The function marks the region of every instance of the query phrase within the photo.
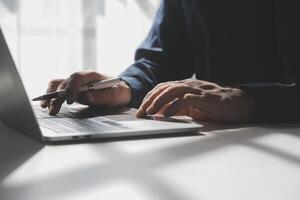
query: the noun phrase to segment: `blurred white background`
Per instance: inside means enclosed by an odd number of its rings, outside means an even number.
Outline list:
[[[39,95],[45,91],[48,80],[55,78],[64,78],[74,72],[79,70],[90,69],[111,75],[117,75],[133,62],[135,49],[139,46],[147,34],[152,23],[153,18],[159,4],[159,0],[0,0],[0,23],[7,40],[17,66],[30,97]]]

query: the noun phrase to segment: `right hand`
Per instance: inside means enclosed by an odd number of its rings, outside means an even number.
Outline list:
[[[94,82],[107,79],[112,77],[104,75],[91,71],[84,71],[80,72],[76,72],[66,79],[56,79],[49,82],[48,86],[47,93],[56,92],[54,91],[65,89],[66,93],[65,97],[55,98],[56,99],[46,100],[41,102],[41,107],[49,109],[49,115],[56,115],[59,111],[62,105],[66,101],[69,105],[77,101],[83,104],[93,106],[97,106],[114,107],[126,105],[130,102],[131,98],[131,93],[130,88],[123,80],[118,86],[106,89],[95,91],[91,91],[80,94],[78,92],[80,87]]]

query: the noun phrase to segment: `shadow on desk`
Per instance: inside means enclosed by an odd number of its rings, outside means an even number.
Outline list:
[[[43,146],[43,145],[23,135],[8,127],[1,123],[0,124],[0,164],[1,162],[0,171],[0,181],[20,166],[27,160],[40,150]]]
[[[200,158],[207,154],[218,153],[222,153],[222,149],[235,145],[250,147],[257,153],[269,154],[289,163],[295,164],[300,166],[300,157],[283,149],[257,142],[258,139],[274,134],[278,134],[278,129],[281,134],[300,136],[299,131],[300,125],[287,125],[245,126],[235,126],[215,124],[204,124],[204,131],[211,131],[207,133],[208,137],[195,137],[187,139],[163,140],[154,140],[143,143],[144,150],[140,152],[137,146],[133,154],[126,150],[126,146],[122,146],[122,143],[117,144],[113,143],[97,145],[92,143],[89,148],[99,156],[101,162],[94,162],[81,168],[73,168],[67,171],[63,170],[55,174],[26,181],[16,185],[4,187],[4,191],[3,195],[12,199],[24,199],[21,197],[28,197],[33,190],[35,199],[55,199],[72,194],[76,191],[84,192],[92,189],[99,190],[105,188],[103,186],[125,181],[131,183],[134,187],[147,193],[154,194],[162,199],[168,199],[179,200],[181,199],[190,200],[190,195],[170,184],[161,177],[152,172],[171,165],[181,164],[184,162],[190,162],[191,158]],[[19,146],[20,142],[13,141],[13,146],[5,148],[1,147],[0,151],[10,151],[16,158],[14,161],[7,159],[10,163],[7,173],[17,167],[36,152],[37,152],[40,146],[28,139],[20,151],[16,150]],[[58,154],[69,157],[73,155],[62,152],[56,152]],[[162,145],[155,146],[156,142],[161,142]],[[5,140],[0,143],[5,146]],[[133,148],[137,143],[132,143]],[[212,131],[215,134],[209,135]],[[1,158],[6,154],[1,154]],[[23,154],[22,151],[28,151]]]

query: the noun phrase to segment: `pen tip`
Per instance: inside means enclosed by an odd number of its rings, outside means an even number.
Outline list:
[[[36,97],[38,98],[33,98],[32,101],[39,101],[44,100],[40,97]]]

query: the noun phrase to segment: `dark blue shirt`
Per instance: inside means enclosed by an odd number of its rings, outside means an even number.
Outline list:
[[[275,0],[254,0],[250,1],[230,0],[226,1],[194,0],[162,0],[160,7],[154,20],[153,26],[145,40],[137,50],[135,57],[135,63],[124,71],[120,76],[128,83],[132,90],[132,107],[138,107],[147,93],[156,85],[161,82],[186,79],[195,74],[197,79],[211,81],[224,86],[241,87],[249,92],[253,96],[254,106],[253,121],[283,121],[295,121],[300,120],[299,98],[296,81],[299,76],[299,26],[296,2]]]

